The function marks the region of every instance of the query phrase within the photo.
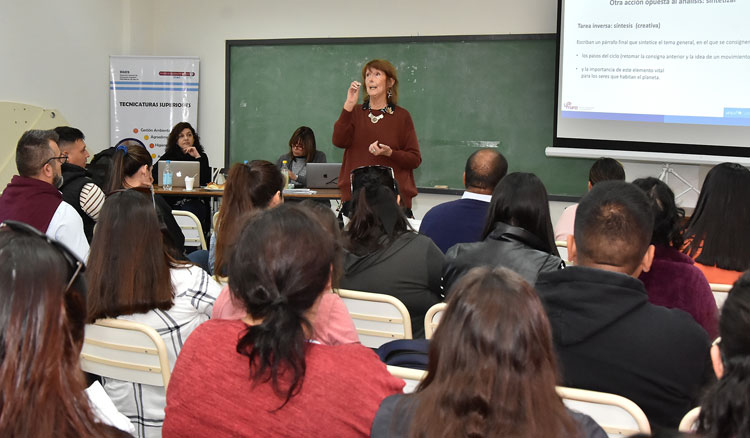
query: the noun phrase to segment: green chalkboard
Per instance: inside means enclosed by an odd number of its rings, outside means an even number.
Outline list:
[[[553,35],[507,36],[421,37],[409,38],[227,41],[226,116],[226,164],[255,158],[274,161],[288,150],[288,139],[297,127],[307,125],[315,131],[318,149],[325,152],[329,161],[340,161],[344,152],[331,144],[333,125],[340,113],[351,80],[361,80],[361,67],[372,58],[386,58],[397,67],[399,78],[399,104],[411,113],[417,133],[423,161],[414,174],[419,188],[440,185],[462,189],[462,174],[466,159],[475,148],[496,146],[508,159],[511,171],[533,172],[543,180],[551,195],[580,195],[584,193],[591,160],[546,157],[543,150],[552,144],[555,89],[555,40]]]

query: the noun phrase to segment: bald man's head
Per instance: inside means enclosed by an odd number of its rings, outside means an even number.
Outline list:
[[[470,155],[466,163],[464,178],[466,189],[471,192],[491,194],[498,182],[506,175],[508,168],[508,164],[505,158],[500,152],[495,149],[479,149]]]

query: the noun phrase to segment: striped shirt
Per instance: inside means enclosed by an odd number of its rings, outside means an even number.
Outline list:
[[[105,194],[97,185],[92,182],[84,185],[80,193],[79,200],[81,208],[88,216],[95,221],[97,220],[105,199]]]

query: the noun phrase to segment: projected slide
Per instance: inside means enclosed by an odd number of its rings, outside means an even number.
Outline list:
[[[572,1],[561,1],[561,52],[558,97],[558,124],[567,119],[605,120],[653,123],[750,127],[750,0],[602,0]],[[695,142],[695,137],[675,139],[657,132],[654,138],[635,138],[641,140]],[[724,145],[747,145],[750,141],[730,140]],[[571,127],[562,122],[563,133]],[[628,133],[622,133],[622,139],[631,139]],[[575,129],[568,134],[582,136]]]

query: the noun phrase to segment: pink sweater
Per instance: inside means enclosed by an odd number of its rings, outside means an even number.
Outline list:
[[[315,332],[314,339],[326,345],[336,345],[354,343],[359,343],[358,335],[351,317],[342,299],[336,294],[326,290],[323,294],[313,325]],[[225,286],[213,306],[212,319],[242,319],[247,313],[242,305],[233,300],[228,286]]]

